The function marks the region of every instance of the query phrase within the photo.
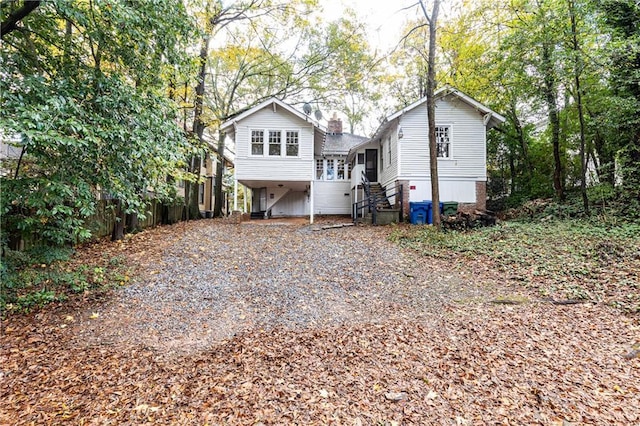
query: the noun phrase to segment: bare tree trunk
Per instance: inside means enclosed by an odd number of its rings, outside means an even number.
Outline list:
[[[432,201],[432,215],[434,227],[439,230],[441,226],[441,220],[439,204],[439,189],[438,166],[435,120],[435,100],[434,95],[436,82],[435,81],[435,59],[437,27],[437,20],[439,9],[440,0],[434,0],[431,16],[427,13],[423,0],[420,0],[421,7],[429,25],[428,69],[427,88],[426,92],[429,145],[430,159],[430,170]]]
[[[206,72],[208,60],[208,55],[210,40],[210,35],[205,35],[203,39],[199,58],[200,66],[198,76],[198,83],[195,89],[194,110],[194,116],[192,132],[197,139],[199,145],[204,146],[203,134],[206,126],[203,120],[203,114]],[[200,217],[199,204],[199,182],[201,170],[201,151],[191,157],[191,173],[197,176],[198,181],[194,182],[188,182],[185,186],[185,191],[188,192],[187,205],[187,219],[194,219]]]
[[[577,36],[577,25],[574,4],[573,0],[568,0],[568,4],[571,23],[572,40],[574,57],[574,77],[576,89],[576,98],[580,127],[580,149],[581,171],[581,185],[580,185],[584,211],[586,215],[590,215],[588,197],[586,189],[586,152],[585,129],[584,116],[583,111],[580,75],[582,66],[579,56],[580,52],[580,48]]]
[[[543,89],[546,105],[547,103],[549,122],[552,134],[551,139],[553,148],[554,168],[553,182],[556,195],[558,199],[562,201],[565,199],[562,160],[560,152],[560,123],[558,111],[555,73],[551,56],[551,47],[548,42],[544,41],[542,45],[542,67],[544,84]]]
[[[225,140],[226,136],[225,132],[219,131],[218,134],[218,148],[216,170],[215,179],[214,196],[215,194],[213,217],[222,217],[223,201],[223,189],[224,161]]]

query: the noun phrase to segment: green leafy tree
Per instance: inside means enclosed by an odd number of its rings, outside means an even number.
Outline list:
[[[611,42],[608,47],[610,62],[610,80],[612,95],[608,104],[609,108],[601,115],[607,134],[606,138],[611,142],[601,149],[617,158],[617,174],[623,197],[636,203],[631,209],[636,209],[640,200],[640,43],[640,5],[634,0],[607,0],[597,4],[605,24],[611,32]]]
[[[48,243],[61,244],[90,236],[83,219],[92,214],[99,194],[115,199],[121,221],[125,213],[145,215],[150,195],[163,200],[173,198],[175,190],[167,175],[176,175],[184,164],[189,145],[177,124],[175,106],[167,96],[167,75],[181,70],[184,64],[182,48],[192,35],[191,21],[180,1],[162,0],[152,3],[142,2],[112,1],[108,3],[54,1],[42,2],[19,20],[13,18],[31,2],[16,2],[2,9],[2,25],[12,31],[3,32],[0,59],[2,66],[0,128],[5,135],[19,138],[24,157],[12,176],[2,176],[1,214],[4,241],[9,234],[26,233],[34,234]]]

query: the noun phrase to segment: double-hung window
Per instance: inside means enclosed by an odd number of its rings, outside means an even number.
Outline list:
[[[251,130],[251,155],[264,155],[264,132],[261,130]]]
[[[334,159],[327,159],[326,162],[327,166],[326,167],[326,180],[335,180],[335,172]]]
[[[298,156],[299,148],[299,135],[298,131],[286,130],[286,136],[285,140],[286,144],[286,156]]]
[[[437,158],[451,158],[451,134],[449,126],[436,126],[435,132],[436,136]]]
[[[277,130],[269,130],[269,156],[281,156],[281,131]]]

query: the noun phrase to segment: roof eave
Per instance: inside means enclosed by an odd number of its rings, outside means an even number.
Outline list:
[[[238,122],[258,111],[274,103],[302,120],[310,123],[315,128],[322,132],[326,132],[322,125],[314,120],[310,117],[298,111],[294,108],[282,101],[274,97],[272,97],[234,117],[221,124],[220,129],[224,131],[228,128],[234,126]]]

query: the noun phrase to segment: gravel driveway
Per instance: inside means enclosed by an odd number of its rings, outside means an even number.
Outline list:
[[[127,265],[138,265],[136,282],[105,296],[13,318],[0,336],[0,383],[0,424],[45,424],[306,425],[640,424],[640,378],[637,360],[624,357],[637,338],[637,321],[607,306],[588,304],[559,306],[535,302],[512,305],[485,302],[506,295],[518,295],[519,287],[506,285],[504,274],[476,261],[451,265],[445,260],[417,256],[386,241],[392,227],[352,227],[322,230],[305,225],[262,221],[233,225],[217,219],[151,229],[120,243],[99,243],[85,254],[115,259],[127,252]]]
[[[215,221],[189,229],[158,256],[144,259],[146,266],[139,280],[119,293],[109,304],[100,307],[100,320],[83,324],[78,336],[85,341],[142,343],[166,353],[200,350],[247,330],[294,329],[311,328],[385,320],[392,316],[414,316],[439,315],[444,304],[454,299],[478,298],[482,292],[463,282],[457,273],[445,274],[425,268],[425,261],[387,241],[389,228],[349,227],[322,230],[319,225],[312,226],[283,222],[250,222],[239,225],[229,225]]]

